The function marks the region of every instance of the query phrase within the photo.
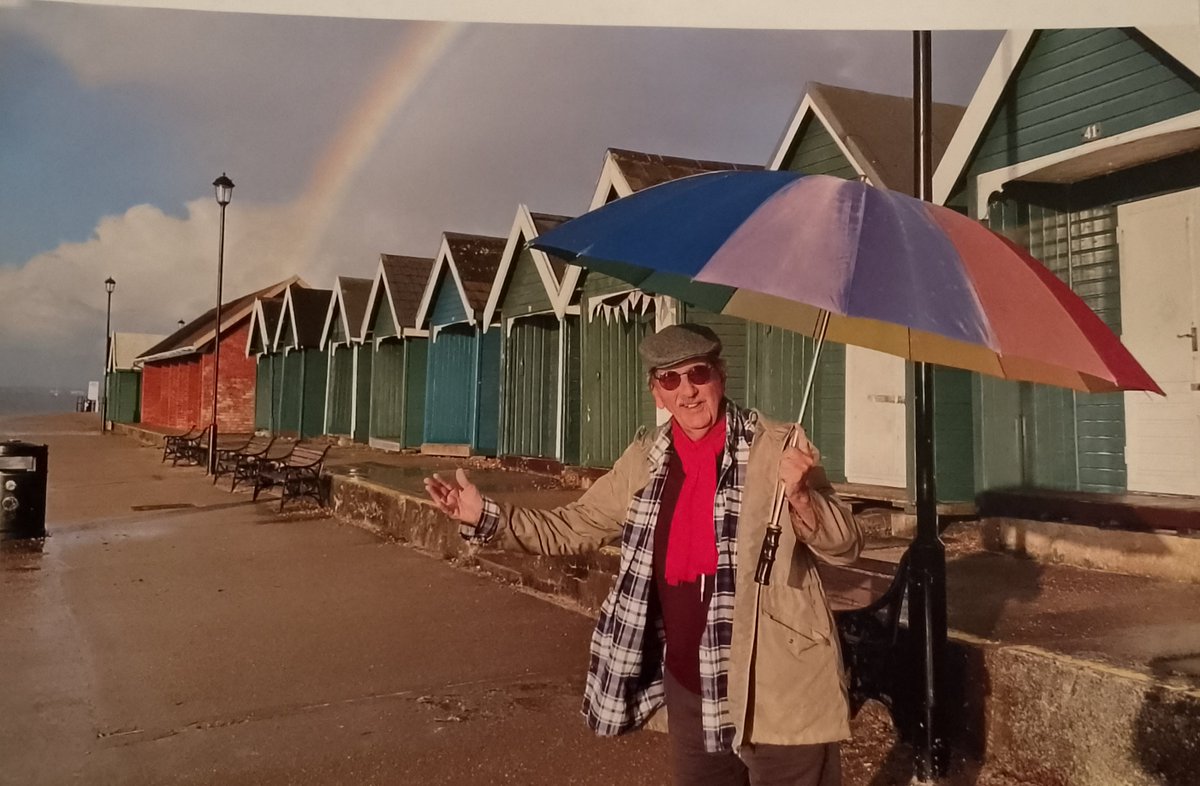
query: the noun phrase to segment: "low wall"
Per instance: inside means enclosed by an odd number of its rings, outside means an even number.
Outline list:
[[[994,517],[982,519],[981,524],[985,547],[992,550],[1008,552],[1042,561],[1174,581],[1200,583],[1200,539],[1173,534],[1144,533],[1094,527],[1077,524]]]
[[[128,436],[133,438],[143,445],[162,448],[164,436],[162,432],[149,429],[136,424],[112,423],[111,428],[112,433]]]
[[[1139,673],[1057,654],[1035,647],[998,645],[955,635],[956,659],[966,666],[961,674],[972,698],[966,705],[982,709],[981,717],[958,719],[963,723],[976,723],[982,732],[981,747],[989,771],[1008,776],[1017,782],[1053,786],[1181,786],[1200,783],[1200,691],[1173,686]]]

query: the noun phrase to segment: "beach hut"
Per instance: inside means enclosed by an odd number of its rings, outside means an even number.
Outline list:
[[[257,299],[251,318],[249,333],[247,338],[246,355],[256,360],[255,412],[254,427],[256,431],[275,432],[278,426],[282,389],[282,370],[283,354],[274,352],[274,340],[283,303],[283,296]]]
[[[135,358],[167,337],[161,335],[130,333],[113,333],[109,345],[105,380],[106,418],[111,423],[140,423],[141,401],[141,369],[135,366]]]
[[[580,307],[574,296],[575,290],[564,285],[569,266],[564,260],[526,246],[531,240],[568,219],[561,216],[532,212],[523,204],[518,209],[483,314],[483,324],[502,330],[499,451],[502,456],[543,459],[570,464],[579,463],[580,437]]]
[[[279,417],[275,433],[302,438],[309,438],[324,433],[328,356],[320,347],[322,330],[333,292],[327,289],[311,289],[300,286],[290,286],[285,290],[273,345],[274,351],[282,355],[280,374],[275,381],[280,391]]]
[[[456,455],[478,454],[495,455],[498,446],[500,347],[500,330],[485,331],[481,320],[506,243],[504,238],[445,232],[417,312],[415,327],[430,330],[423,452]]]
[[[338,276],[329,305],[322,331],[321,348],[328,354],[325,425],[324,430],[327,434],[350,437],[356,442],[367,444],[370,418],[369,414],[373,355],[371,347],[362,342],[363,319],[372,283],[372,279]]]
[[[293,277],[222,304],[220,331],[216,330],[216,308],[192,320],[135,359],[135,366],[142,368],[141,422],[171,430],[185,430],[193,426],[204,426],[212,421],[212,359],[214,340],[218,335],[221,347],[218,392],[218,426],[221,433],[246,432],[253,430],[255,418],[256,363],[245,355],[251,317],[257,300],[277,295],[300,280]]]
[[[1029,249],[1076,292],[1113,329],[1168,394],[1165,398],[1139,393],[1085,394],[1037,385],[1009,383],[982,376],[973,378],[976,490],[1017,485],[1100,493],[1137,491],[1200,495],[1200,413],[1197,327],[1200,323],[1200,250],[1194,230],[1200,220],[1200,29],[1183,28],[1011,31],[1004,37],[935,173],[934,197],[982,220]]]
[[[369,293],[361,330],[364,342],[373,352],[370,400],[369,444],[373,447],[396,451],[407,448],[419,448],[424,441],[425,396],[428,349],[428,330],[415,327],[418,309],[433,267],[434,259],[381,253],[380,262]]]
[[[913,452],[906,408],[912,383],[909,367],[902,359],[864,348],[826,342],[819,364],[806,429],[822,453],[822,461],[831,479],[853,484],[856,496],[909,500],[909,464]],[[810,82],[770,161],[769,168],[863,180],[875,187],[914,194],[913,123],[896,121],[913,117],[912,99]],[[791,420],[799,410],[802,388],[797,382],[807,376],[813,341],[790,331],[755,324],[748,333],[747,401],[771,415]],[[940,368],[935,370],[938,494],[942,500],[973,500],[971,390],[968,372]],[[931,107],[934,163],[940,159],[966,108],[937,102]]]

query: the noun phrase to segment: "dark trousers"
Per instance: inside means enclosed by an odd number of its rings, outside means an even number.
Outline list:
[[[703,742],[701,698],[680,685],[667,671],[665,677],[666,702],[675,786],[841,786],[841,777],[839,748],[837,743],[789,746],[743,744],[740,756],[731,752],[714,754],[705,751]]]

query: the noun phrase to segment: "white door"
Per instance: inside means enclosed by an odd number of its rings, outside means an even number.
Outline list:
[[[1118,208],[1123,342],[1167,394],[1165,398],[1146,393],[1125,394],[1127,434],[1126,458],[1129,490],[1200,495],[1200,382],[1197,331],[1200,326],[1200,311],[1197,307],[1196,279],[1200,266],[1197,245],[1197,225],[1200,220],[1200,188],[1123,205]]]
[[[848,482],[902,488],[906,486],[906,453],[905,360],[861,347],[847,346],[845,375],[846,437],[845,472]]]

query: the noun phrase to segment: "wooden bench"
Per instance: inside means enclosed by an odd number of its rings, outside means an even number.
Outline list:
[[[181,460],[193,464],[199,463],[202,443],[207,450],[207,437],[211,428],[206,427],[194,435],[178,440],[172,456],[172,466],[176,466]]]
[[[266,466],[273,466],[287,461],[298,443],[290,438],[273,437],[272,443],[263,454],[256,456],[247,456],[238,462],[233,471],[233,479],[231,487],[231,492],[239,483],[246,482],[257,485],[260,471]]]
[[[280,486],[280,512],[287,500],[307,496],[314,499],[324,507],[325,501],[321,485],[321,474],[324,460],[330,448],[327,444],[324,448],[296,443],[285,460],[264,460],[259,462],[259,470],[256,476],[253,499],[256,500],[261,490],[273,486]]]
[[[208,463],[210,430],[206,428],[206,432],[193,444],[187,447],[185,451],[185,456],[193,465],[202,465],[207,468]],[[254,435],[246,432],[224,433],[218,432],[216,448],[219,451],[223,449],[239,450],[248,445]]]
[[[238,480],[238,468],[244,465],[249,465],[254,463],[261,457],[266,455],[276,440],[274,436],[252,436],[248,441],[239,447],[227,446],[222,446],[219,440],[213,472],[212,481],[215,486],[219,477],[224,474],[231,473],[233,477],[230,491],[235,490]],[[247,479],[246,475],[241,479]]]
[[[164,436],[164,448],[161,462],[165,462],[169,457],[175,459],[184,441],[197,437],[200,433],[193,424],[187,431],[181,434],[169,434]]]

